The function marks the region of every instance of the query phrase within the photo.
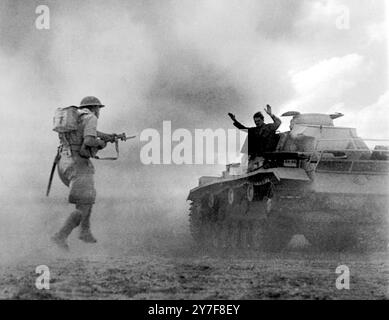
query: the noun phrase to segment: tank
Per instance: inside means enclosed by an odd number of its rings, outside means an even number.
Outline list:
[[[221,176],[215,177],[206,176],[200,177],[198,186],[190,190],[188,197],[190,204],[189,220],[191,233],[196,243],[203,248],[245,249],[272,251],[281,250],[286,247],[293,235],[304,235],[312,246],[320,249],[341,251],[346,250],[382,250],[388,248],[388,224],[389,168],[387,140],[370,140],[359,138],[355,128],[334,126],[334,120],[343,114],[301,114],[297,112],[287,112],[281,116],[292,116],[289,132],[277,133],[279,140],[275,151],[267,153],[254,164],[242,163],[228,164]]]

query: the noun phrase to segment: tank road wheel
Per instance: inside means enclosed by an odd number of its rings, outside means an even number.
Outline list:
[[[210,193],[208,197],[208,204],[209,208],[213,209],[215,205],[215,198],[213,193]]]
[[[229,205],[233,205],[234,201],[235,195],[234,189],[230,188],[228,191],[227,198],[228,196],[228,201]]]
[[[266,196],[265,196],[263,200],[266,214],[269,215],[270,215],[272,208],[272,199]]]
[[[273,188],[274,190],[274,188],[273,184],[269,182],[263,185],[260,185],[248,184],[246,188],[246,198],[249,202],[258,201],[265,201],[272,198],[274,194]]]
[[[255,191],[254,186],[253,184],[249,184],[247,187],[246,192],[246,197],[249,202],[252,202],[254,199]]]

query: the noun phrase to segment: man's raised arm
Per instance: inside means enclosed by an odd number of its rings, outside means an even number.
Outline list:
[[[281,123],[281,120],[276,116],[272,113],[272,110],[270,105],[267,105],[267,108],[265,110],[267,114],[271,117],[274,123],[269,125],[273,126],[272,127],[272,129],[276,130],[280,127]]]
[[[233,121],[233,125],[237,128],[241,130],[246,130],[249,128],[245,126],[238,121],[236,119],[234,114],[230,113],[228,113],[228,114]]]

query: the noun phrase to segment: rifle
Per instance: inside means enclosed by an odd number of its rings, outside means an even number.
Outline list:
[[[96,155],[97,151],[93,152],[92,153],[94,158],[100,160],[117,160],[119,157],[119,140],[124,141],[135,138],[137,136],[135,135],[127,137],[125,133],[119,134],[108,134],[97,131],[97,137],[106,142],[115,143],[116,157],[108,157],[100,158]]]
[[[118,140],[124,141],[135,138],[137,136],[131,136],[127,137],[125,133],[119,134],[112,133],[114,134],[109,134],[97,131],[97,137],[106,142],[110,142],[113,143],[117,141]]]

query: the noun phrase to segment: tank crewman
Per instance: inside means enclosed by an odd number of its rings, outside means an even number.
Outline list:
[[[263,162],[263,153],[267,152],[271,152],[275,150],[278,142],[278,136],[276,135],[276,131],[281,124],[281,120],[272,113],[272,109],[270,105],[267,105],[265,109],[266,113],[273,119],[273,123],[267,124],[264,121],[264,115],[260,112],[255,113],[253,117],[254,119],[255,127],[246,127],[236,120],[235,115],[230,113],[228,114],[233,121],[234,126],[241,130],[247,130],[248,134],[248,146],[247,150],[249,163],[249,172],[253,168],[254,164]]]
[[[92,150],[101,149],[105,148],[107,143],[97,137],[97,121],[99,117],[100,109],[105,106],[95,97],[90,96],[83,98],[78,109],[79,113],[78,130],[64,134],[60,134],[60,159],[58,165],[58,174],[63,183],[70,188],[68,199],[70,203],[75,204],[75,211],[72,212],[61,229],[51,238],[60,248],[68,250],[67,238],[75,227],[80,227],[79,239],[87,243],[94,243],[97,241],[91,232],[90,225],[90,218],[93,204],[95,203],[96,193],[94,185],[94,176],[95,170],[93,165],[89,158],[93,154]]]

